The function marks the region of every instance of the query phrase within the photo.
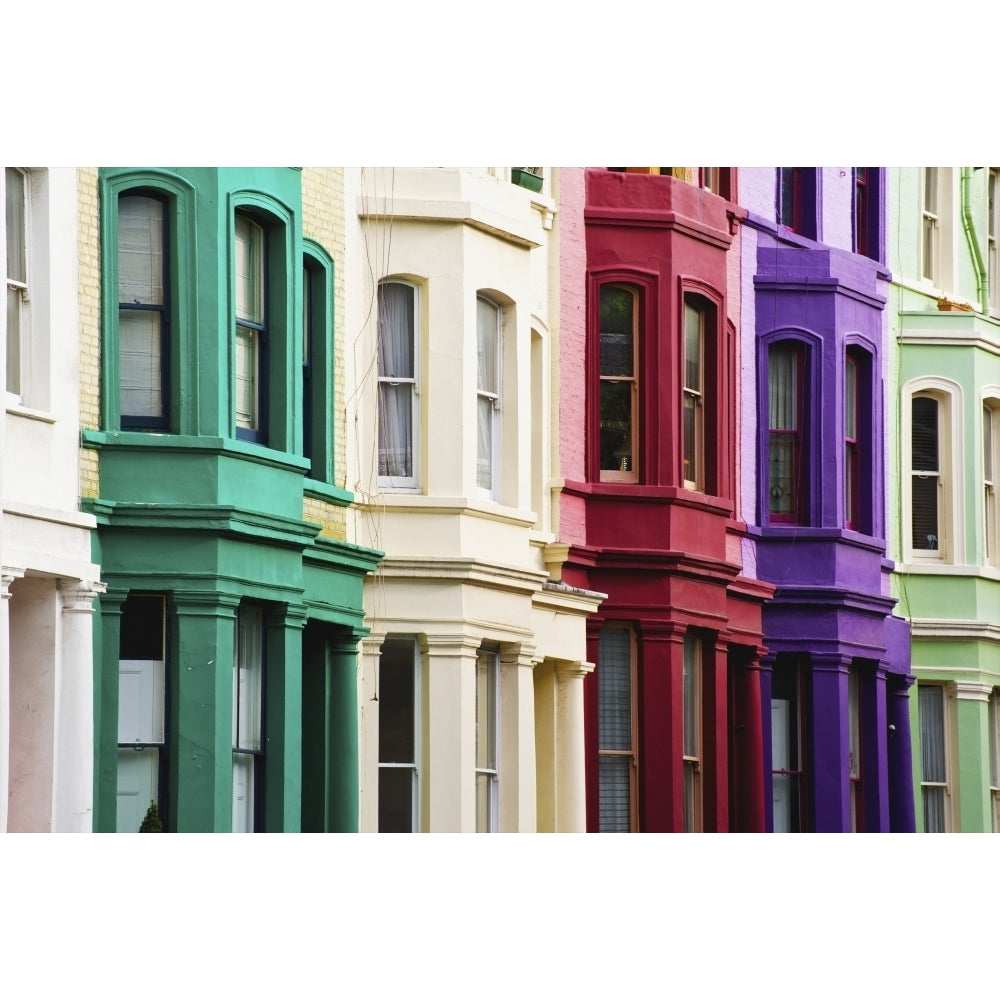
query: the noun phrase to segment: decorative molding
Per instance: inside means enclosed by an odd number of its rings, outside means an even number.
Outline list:
[[[955,694],[956,700],[968,700],[973,701],[988,702],[993,689],[992,685],[962,681],[954,681]]]
[[[107,588],[106,583],[99,581],[73,580],[64,578],[57,581],[57,586],[62,598],[62,612],[92,614],[94,598],[106,592]]]

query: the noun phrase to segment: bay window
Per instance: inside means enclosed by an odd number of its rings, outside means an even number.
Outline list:
[[[236,337],[235,346],[235,420],[237,437],[260,442],[266,441],[267,358],[266,287],[266,234],[264,228],[245,214],[237,213],[235,220]]]
[[[628,627],[608,625],[601,629],[599,636],[597,675],[598,685],[599,775],[599,832],[633,832],[637,830],[637,785],[635,647],[633,634]]]
[[[382,645],[378,677],[379,699],[378,832],[413,832],[419,830],[419,771],[417,761],[419,746],[419,649],[415,640],[407,637],[388,637]]]
[[[418,292],[415,286],[401,281],[382,281],[378,289],[378,480],[380,487],[412,489],[418,485],[416,469],[416,444],[419,419],[417,404]]]
[[[918,689],[918,702],[921,755],[921,794],[923,813],[924,832],[947,832],[950,828],[950,801],[947,742],[946,702],[944,685],[938,684],[919,684]]]
[[[803,395],[805,352],[802,345],[792,342],[780,342],[770,346],[768,353],[768,498],[770,523],[800,523],[805,510],[803,463]]]
[[[600,288],[599,366],[600,481],[638,482],[639,472],[638,450],[639,444],[639,391],[638,378],[639,324],[638,291],[625,285],[607,284]]]
[[[499,781],[499,713],[500,689],[500,657],[498,648],[484,645],[478,653],[476,668],[476,748],[475,771],[476,799],[476,832],[497,832],[499,827],[500,792]]]
[[[264,740],[263,736],[264,628],[262,608],[243,603],[239,609],[236,625],[236,651],[233,674],[232,741],[233,750],[232,825],[233,832],[254,832],[262,828],[263,798]]]
[[[501,402],[501,331],[502,309],[495,301],[480,295],[476,299],[477,315],[477,442],[476,487],[486,497],[496,500],[500,499],[500,424]]]
[[[133,594],[123,604],[120,622],[118,725],[117,810],[116,828],[118,832],[137,832],[151,802],[155,802],[160,819],[167,825],[165,785],[167,769],[166,750],[166,629],[165,600],[162,595]]]
[[[122,428],[166,428],[169,423],[169,318],[168,301],[169,225],[166,200],[151,194],[129,191],[118,197],[118,291],[120,410]]]

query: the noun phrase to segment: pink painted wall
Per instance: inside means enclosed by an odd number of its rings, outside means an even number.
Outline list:
[[[560,244],[560,263],[559,361],[557,371],[559,382],[559,428],[560,476],[567,480],[584,481],[585,373],[586,305],[585,298],[586,250],[584,219],[585,189],[584,168],[559,168],[559,209],[557,217]],[[583,499],[560,495],[559,542],[582,545],[585,540],[585,505]]]

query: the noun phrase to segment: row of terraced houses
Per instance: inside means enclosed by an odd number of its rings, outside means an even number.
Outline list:
[[[0,830],[131,832],[154,802],[166,831],[987,831],[1000,829],[1000,250],[1000,168],[3,168],[6,307],[0,325],[6,404],[0,414]]]

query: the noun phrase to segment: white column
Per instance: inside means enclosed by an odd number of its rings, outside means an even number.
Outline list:
[[[501,645],[500,720],[500,832],[537,832],[535,717],[533,671],[534,645]]]
[[[9,612],[10,586],[14,580],[24,575],[25,569],[3,566],[0,570],[0,832],[7,832],[10,744],[10,643]]]
[[[481,640],[473,637],[428,635],[428,661],[427,730],[426,734],[427,762],[422,778],[425,782],[429,832],[475,832],[476,826],[475,750],[476,662]]]
[[[562,662],[556,665],[557,733],[556,737],[557,755],[557,801],[556,832],[586,833],[586,804],[583,678],[595,668],[592,662]]]
[[[55,682],[55,712],[53,760],[52,817],[52,832],[91,832],[93,819],[93,765],[94,761],[93,690],[93,598],[106,589],[104,583],[61,579],[58,586],[61,599],[61,624]]]

